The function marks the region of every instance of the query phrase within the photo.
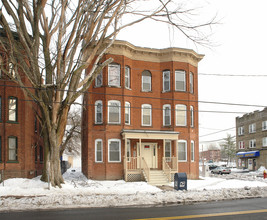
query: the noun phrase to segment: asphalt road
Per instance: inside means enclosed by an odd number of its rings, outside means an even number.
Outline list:
[[[43,210],[19,212],[0,212],[0,220],[43,220],[99,220],[142,219],[168,220],[173,219],[228,219],[226,220],[235,219],[240,219],[244,220],[249,219],[258,220],[267,219],[267,198],[260,198],[258,199],[253,199],[235,200],[218,202],[204,203],[188,205],[178,205],[154,207],[133,207],[111,208],[87,208],[79,209],[57,210]]]

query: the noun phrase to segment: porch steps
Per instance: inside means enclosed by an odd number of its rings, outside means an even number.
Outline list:
[[[166,175],[165,174],[162,170],[150,170],[150,181],[147,183],[151,185],[158,186],[166,185],[168,184],[168,180]],[[144,174],[146,180],[147,182],[147,178]]]

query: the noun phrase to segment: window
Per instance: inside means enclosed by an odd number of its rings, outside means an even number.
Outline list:
[[[9,97],[8,102],[8,120],[10,121],[17,122],[17,98],[15,97]]]
[[[95,102],[95,124],[102,124],[103,122],[103,105],[101,100],[99,100]]]
[[[238,127],[238,135],[241,136],[239,135],[244,135],[244,127],[242,126],[240,127]]]
[[[143,104],[141,108],[142,108],[142,126],[151,126],[152,124],[152,108],[150,104]]]
[[[178,161],[187,161],[187,142],[184,140],[179,140],[178,143]]]
[[[164,105],[163,106],[163,126],[170,126],[171,124],[171,105],[167,104],[166,104]]]
[[[170,91],[170,71],[168,70],[164,71],[163,72],[163,90],[164,92],[169,91]]]
[[[120,121],[121,115],[121,110],[120,101],[114,100],[110,100],[112,101],[108,101],[108,123],[113,124],[120,124],[121,120]]]
[[[245,149],[245,146],[244,141],[239,141],[238,145],[239,147],[239,149]]]
[[[176,105],[176,126],[186,126],[187,115],[186,110],[187,112],[186,107],[186,105],[183,105],[180,104]]]
[[[129,102],[125,102],[125,123],[126,125],[130,125],[130,103]]]
[[[191,161],[193,162],[195,159],[195,154],[194,141],[191,141]]]
[[[101,73],[98,74],[95,80],[95,87],[101,87],[103,84],[103,74],[101,70]]]
[[[95,142],[95,162],[103,162],[103,148],[102,139],[96,139]]]
[[[267,147],[267,137],[263,137],[265,138],[262,138],[262,143],[263,147]]]
[[[17,155],[17,138],[15,137],[8,137],[8,160],[11,161],[16,161],[18,160]]]
[[[190,106],[190,126],[193,127],[194,127],[194,111],[193,106]]]
[[[194,93],[194,76],[192,72],[190,72],[190,93]]]
[[[35,162],[39,161],[38,160],[38,152],[37,145],[36,143],[34,147],[35,149]]]
[[[254,123],[252,124],[250,124],[249,127],[249,133],[255,133],[256,131],[256,124]]]
[[[0,56],[0,79],[2,76],[2,71],[3,59],[1,55]]]
[[[267,130],[267,120],[265,121],[263,121],[262,124],[262,128],[263,132],[265,130]],[[1,119],[1,108],[0,110],[0,121]],[[0,98],[0,107],[1,105],[1,96]]]
[[[131,153],[131,149],[130,140],[127,140],[127,157],[128,161],[130,161]]]
[[[125,68],[125,88],[130,89],[130,69],[127,65]]]
[[[43,147],[41,146],[39,146],[39,152],[40,158],[40,162],[43,162],[44,158],[43,153]]]
[[[119,87],[120,85],[120,65],[116,64],[109,64],[108,69],[108,85],[111,86],[115,86]]]
[[[185,71],[177,70],[175,72],[175,90],[178,91],[186,91],[186,78]]]
[[[142,91],[147,91],[145,92],[150,91],[151,91],[151,79],[152,77],[150,72],[146,70],[142,72]]]
[[[167,158],[171,158],[171,141],[165,141],[165,157]],[[166,160],[167,162],[171,160]]]
[[[250,140],[249,141],[249,148],[256,148],[256,140],[254,139]]]
[[[109,139],[108,142],[108,153],[109,151],[108,157],[108,161],[111,162],[121,162],[121,143],[119,139]]]
[[[15,71],[14,64],[10,62],[9,65],[9,72],[10,76],[15,77],[16,77]]]
[[[0,163],[2,160],[2,146],[1,143],[2,145],[1,139],[1,135],[0,137]]]
[[[2,100],[0,95],[0,123],[2,120]]]
[[[35,115],[34,122],[34,132],[37,133],[37,117]]]

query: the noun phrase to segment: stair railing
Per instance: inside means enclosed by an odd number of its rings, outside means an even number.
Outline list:
[[[147,182],[151,181],[150,180],[150,169],[147,164],[147,163],[143,157],[142,158],[142,167],[146,177],[147,178]]]
[[[163,157],[162,160],[163,160],[162,163],[163,171],[167,176],[169,182],[171,182],[171,169],[169,165],[166,160],[166,157]]]

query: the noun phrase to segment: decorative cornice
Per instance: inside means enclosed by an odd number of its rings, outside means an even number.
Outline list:
[[[127,57],[133,60],[137,60],[151,62],[167,62],[171,61],[182,62],[188,63],[196,67],[198,66],[198,62],[200,62],[204,56],[205,55],[199,54],[198,54],[194,51],[190,49],[179,48],[175,48],[155,49],[151,48],[139,47],[135,46],[128,42],[124,41],[116,40],[107,51],[107,53],[117,55],[122,55]]]

